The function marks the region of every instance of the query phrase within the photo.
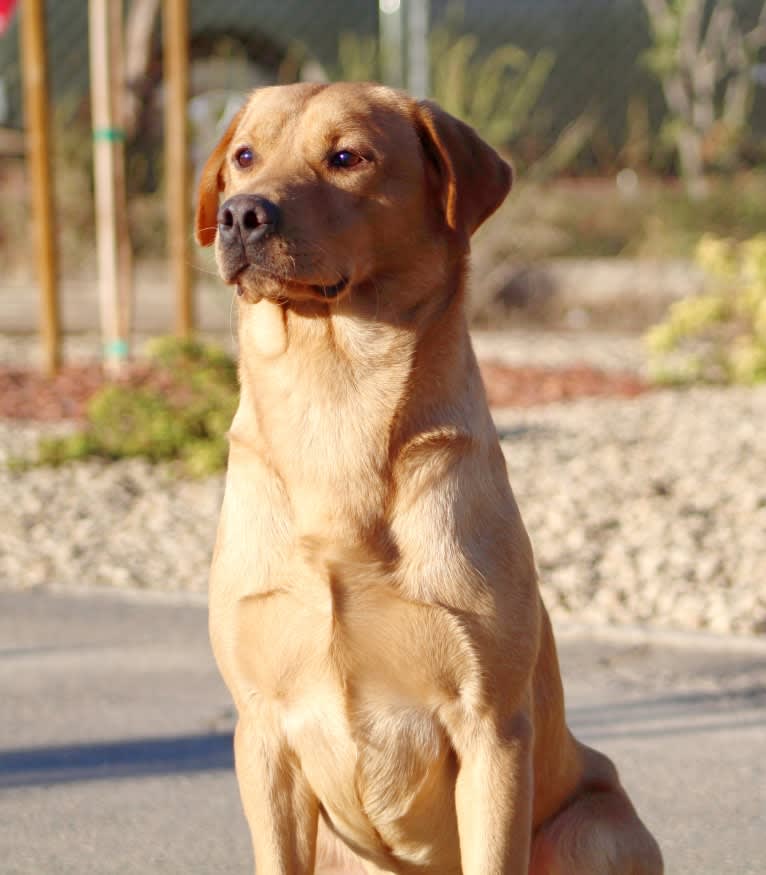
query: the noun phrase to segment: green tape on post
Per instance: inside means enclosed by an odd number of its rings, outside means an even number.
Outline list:
[[[104,344],[104,354],[105,358],[127,358],[129,351],[129,345],[126,339],[115,339]]]
[[[117,142],[125,142],[125,134],[124,130],[116,128],[99,128],[93,130],[92,136],[94,141]]]

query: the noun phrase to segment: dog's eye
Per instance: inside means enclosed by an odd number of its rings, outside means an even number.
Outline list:
[[[234,162],[241,168],[246,168],[252,165],[254,159],[254,155],[251,149],[247,147],[239,148],[234,156]]]
[[[365,158],[352,151],[345,149],[332,154],[329,160],[330,166],[337,168],[347,169],[352,168],[360,164]]]

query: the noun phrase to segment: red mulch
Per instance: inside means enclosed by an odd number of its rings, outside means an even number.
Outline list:
[[[50,421],[83,417],[88,399],[103,385],[104,379],[101,367],[97,365],[77,366],[65,366],[59,375],[51,380],[35,370],[0,366],[0,417]]]
[[[609,373],[584,365],[556,368],[534,366],[509,366],[494,362],[483,362],[481,368],[490,405],[526,407],[593,396],[631,398],[648,390],[649,386],[633,375]],[[57,377],[51,380],[32,370],[0,366],[0,417],[44,421],[84,418],[87,401],[106,382],[99,364],[65,366]],[[132,385],[164,389],[162,378],[148,370],[146,366],[134,365],[125,379]]]
[[[55,378],[51,379],[36,370],[15,368],[0,365],[0,418],[21,419],[43,421],[58,421],[64,419],[84,419],[88,401],[101,388],[109,383],[100,365],[94,363],[83,365],[65,365]],[[143,363],[135,363],[130,365],[126,373],[118,382],[137,387],[150,388],[177,399],[182,393],[167,372],[153,368]]]
[[[494,362],[484,362],[480,365],[490,406],[527,407],[591,397],[633,398],[649,390],[650,386],[638,377],[630,373],[608,372],[583,364],[577,364],[561,368],[537,366],[509,366]]]

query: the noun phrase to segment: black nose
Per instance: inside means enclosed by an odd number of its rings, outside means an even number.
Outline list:
[[[256,195],[235,195],[227,200],[220,206],[217,217],[219,233],[223,242],[242,242],[245,246],[259,242],[275,232],[279,219],[279,209],[273,202]]]

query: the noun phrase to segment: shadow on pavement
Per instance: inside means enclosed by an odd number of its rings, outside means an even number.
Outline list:
[[[0,751],[0,789],[51,785],[67,783],[229,770],[233,770],[233,743],[230,731],[189,736],[166,737]],[[612,738],[647,738],[655,736],[684,735],[763,726],[766,687],[757,684],[735,691],[705,692],[637,698],[615,703],[596,703],[568,708],[568,717],[575,733],[590,742]]]
[[[50,785],[83,781],[109,780],[175,774],[183,774],[233,769],[233,743],[231,733],[210,733],[205,735],[138,739],[136,740],[0,751],[0,789]]]
[[[763,726],[766,703],[766,685],[754,684],[735,690],[729,689],[712,692],[696,692],[639,698],[605,704],[596,703],[568,708],[568,719],[576,733],[591,741],[615,738],[645,738],[676,735],[687,735]]]

